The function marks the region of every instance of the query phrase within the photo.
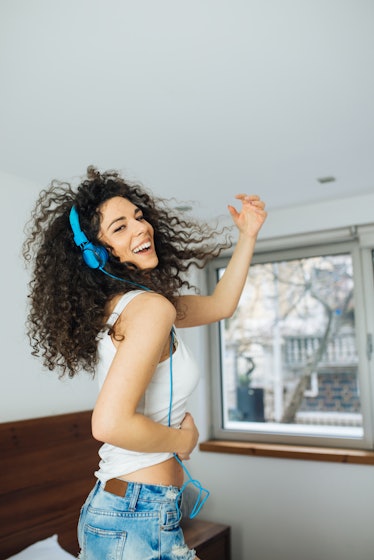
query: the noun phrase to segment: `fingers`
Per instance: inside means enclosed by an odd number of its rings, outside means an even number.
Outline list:
[[[181,424],[190,423],[194,423],[194,421],[192,415],[188,412],[186,412]]]
[[[241,194],[239,194],[235,195],[235,198],[246,201],[259,200],[260,200],[260,197],[257,195],[250,195],[243,193]]]
[[[267,218],[267,212],[265,209],[265,202],[257,195],[250,195],[242,193],[236,195],[235,198],[241,201],[241,208],[237,210],[234,206],[228,204],[228,210],[234,223],[238,228],[241,233],[251,236],[258,234],[259,229]]]
[[[193,418],[191,414],[187,412],[180,426],[180,429],[186,432],[189,440],[183,452],[178,454],[182,460],[187,460],[190,458],[190,454],[197,444],[199,436],[199,433],[195,424]]]
[[[238,211],[234,206],[230,205],[227,206],[229,211],[231,215],[234,220],[239,218],[243,213],[252,212],[261,215],[266,214],[265,207],[265,202],[258,197],[254,195],[245,195],[242,199],[239,194],[239,196],[235,197],[240,199],[242,203],[242,208]]]
[[[239,214],[236,209],[232,205],[228,205],[228,209],[230,213],[233,217],[235,217],[239,216]]]
[[[190,460],[190,454],[184,454],[180,453],[182,454],[178,454],[178,458],[182,461],[185,461]]]
[[[261,200],[260,196],[256,195],[238,194],[235,197],[236,199],[241,200],[243,204],[248,203],[253,206],[259,208],[264,209],[265,207],[265,202]]]

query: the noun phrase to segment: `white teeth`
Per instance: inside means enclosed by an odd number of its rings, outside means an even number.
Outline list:
[[[133,248],[133,253],[137,253],[145,249],[147,249],[151,247],[151,243],[149,242],[147,243],[145,243],[139,246],[134,249]]]

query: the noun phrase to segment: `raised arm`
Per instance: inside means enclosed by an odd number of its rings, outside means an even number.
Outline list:
[[[241,208],[238,212],[233,206],[229,205],[228,208],[233,220],[239,231],[238,240],[231,258],[222,277],[211,295],[205,296],[186,295],[180,297],[177,304],[182,313],[182,318],[176,322],[178,327],[191,327],[211,323],[229,317],[234,313],[239,301],[247,276],[258,234],[267,216],[264,202],[256,195],[239,194],[235,197],[241,201]]]
[[[137,406],[145,391],[159,362],[168,346],[169,336],[175,317],[175,308],[163,297],[154,293],[146,293],[138,296],[131,301],[122,315],[120,326],[124,338],[118,345],[117,351],[94,408],[92,419],[92,431],[95,438],[101,441],[130,450],[142,452],[172,452],[186,458],[197,443],[198,433],[193,422],[184,422],[181,429],[170,428],[154,422],[136,411]]]

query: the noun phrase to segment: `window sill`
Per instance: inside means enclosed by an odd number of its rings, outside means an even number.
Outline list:
[[[279,444],[272,444],[218,440],[217,440],[209,440],[199,444],[199,451],[220,453],[245,455],[259,457],[267,457],[291,459],[298,459],[312,461],[319,461],[356,464],[374,465],[374,451],[339,448],[331,448],[302,446]]]

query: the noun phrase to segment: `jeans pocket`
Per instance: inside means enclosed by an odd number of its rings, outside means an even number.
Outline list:
[[[127,533],[124,531],[96,528],[89,525],[85,525],[84,532],[84,544],[82,552],[80,556],[81,560],[102,560],[105,558],[112,560],[122,560],[127,536]]]

